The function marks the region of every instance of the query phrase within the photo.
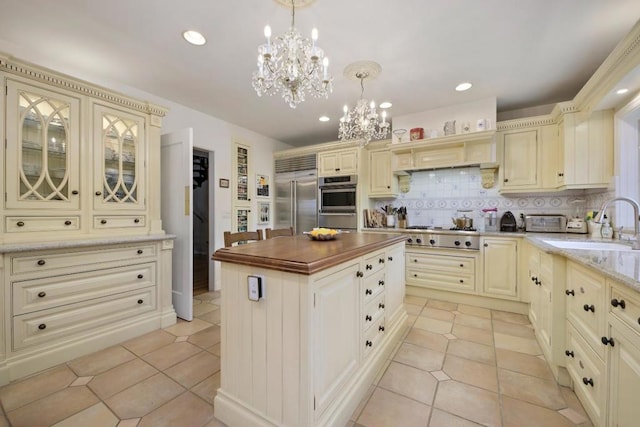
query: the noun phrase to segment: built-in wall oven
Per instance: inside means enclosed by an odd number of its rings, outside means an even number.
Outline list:
[[[322,227],[338,229],[349,229],[353,230],[357,229],[357,210],[356,206],[357,194],[357,176],[353,175],[325,177],[319,178],[319,226]]]

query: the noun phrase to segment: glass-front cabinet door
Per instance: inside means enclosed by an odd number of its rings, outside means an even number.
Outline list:
[[[252,187],[249,182],[251,178],[249,165],[250,155],[249,147],[241,144],[234,144],[235,149],[234,156],[234,161],[235,173],[234,182],[235,204],[240,205],[249,205],[251,198],[250,192]]]
[[[80,102],[78,98],[7,79],[7,145],[6,174],[7,208],[32,209],[76,210],[80,208],[79,185],[79,168]]]
[[[94,147],[95,167],[94,184],[95,198],[94,209],[99,210],[145,210],[144,173],[144,118],[100,105],[94,105]]]

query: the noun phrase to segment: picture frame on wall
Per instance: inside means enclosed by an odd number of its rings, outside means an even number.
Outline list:
[[[220,178],[219,181],[219,187],[222,188],[229,188],[230,184],[229,179]]]
[[[269,188],[269,176],[262,174],[256,174],[256,197],[270,197]]]
[[[258,202],[257,205],[258,209],[258,213],[257,224],[261,224],[262,225],[271,223],[270,222],[270,203],[268,202]]]

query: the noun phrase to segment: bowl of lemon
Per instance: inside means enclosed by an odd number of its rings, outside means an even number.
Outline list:
[[[315,228],[308,232],[302,232],[312,240],[320,241],[324,241],[335,240],[340,233],[340,230],[325,228]]]

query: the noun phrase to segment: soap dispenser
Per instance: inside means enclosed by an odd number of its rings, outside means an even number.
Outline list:
[[[613,230],[606,216],[606,214],[603,218],[603,221],[601,229],[601,237],[607,239],[611,239],[613,236]]]

